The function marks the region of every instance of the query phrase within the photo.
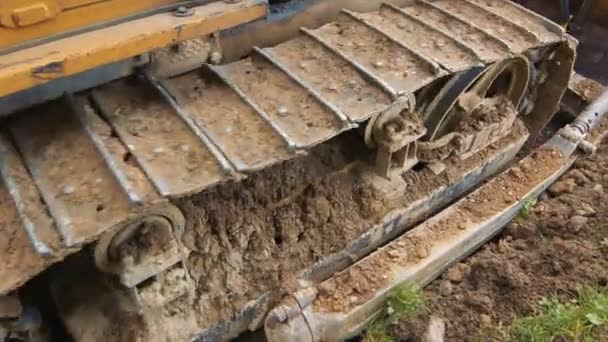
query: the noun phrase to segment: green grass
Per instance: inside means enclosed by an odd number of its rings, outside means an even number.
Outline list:
[[[567,302],[560,302],[555,296],[539,301],[539,312],[535,315],[516,319],[510,327],[504,328],[502,335],[506,341],[542,342],[561,341],[598,341],[607,338],[607,336],[599,336],[608,332],[608,288],[582,288],[577,291],[576,297]]]
[[[383,316],[378,316],[369,324],[366,330],[363,340],[366,342],[393,342],[394,338],[389,334],[388,329],[389,321]]]
[[[530,198],[525,201],[524,202],[520,210],[520,215],[521,217],[526,218],[532,213],[532,211],[537,203],[537,199],[535,198]]]
[[[407,283],[395,289],[387,298],[386,308],[383,313],[379,314],[367,327],[364,337],[364,341],[369,342],[393,342],[394,338],[388,333],[388,326],[392,323],[397,321],[406,319],[420,312],[425,309],[425,300],[421,289],[411,284]]]

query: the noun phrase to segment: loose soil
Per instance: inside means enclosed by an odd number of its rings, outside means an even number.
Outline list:
[[[386,205],[370,186],[357,181],[357,175],[348,171],[340,171],[359,153],[365,150],[356,134],[345,134],[352,138],[345,137],[317,147],[307,156],[290,160],[258,172],[241,182],[228,183],[177,202],[188,220],[183,239],[184,243],[192,252],[188,260],[190,272],[197,286],[195,307],[202,327],[229,318],[242,309],[248,301],[256,298],[269,289],[279,294],[286,290],[295,291],[297,272],[328,255],[341,249],[385,213]]]
[[[533,314],[538,301],[544,297],[555,294],[564,299],[569,298],[580,285],[608,286],[608,228],[608,195],[604,191],[608,186],[608,144],[604,144],[596,154],[580,161],[542,196],[527,218],[519,217],[509,224],[502,234],[470,258],[453,266],[424,290],[429,302],[429,312],[391,327],[391,333],[400,340],[418,339],[424,334],[430,314],[442,317],[446,324],[446,340],[463,341],[488,338],[484,333],[496,326],[510,324],[514,317]]]
[[[543,149],[536,151],[508,172],[503,173],[493,179],[481,189],[451,207],[452,213],[436,220],[432,218],[425,223],[424,229],[416,229],[401,236],[366,259],[329,279],[320,286],[320,293],[315,304],[315,309],[322,312],[346,312],[369,300],[375,295],[377,290],[387,285],[391,278],[390,274],[401,267],[413,267],[419,262],[429,256],[432,249],[438,250],[442,244],[456,237],[460,230],[466,230],[472,225],[489,219],[498,213],[503,206],[512,204],[525,195],[530,187],[549,176],[565,161],[560,153],[553,149]]]

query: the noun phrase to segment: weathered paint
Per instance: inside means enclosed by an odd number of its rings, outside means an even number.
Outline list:
[[[170,13],[163,13],[102,29],[81,34],[23,50],[0,56],[0,97],[39,85],[58,78],[68,76],[103,65],[139,55],[174,43],[202,36],[248,22],[266,15],[267,6],[264,0],[244,0],[234,4],[219,2],[193,8],[194,13],[187,17],[177,17]]]
[[[148,0],[144,1],[116,0],[103,1],[93,0],[71,0],[67,1],[49,0],[6,0],[0,2],[0,50],[16,45],[96,24],[146,11],[179,2],[179,0]]]

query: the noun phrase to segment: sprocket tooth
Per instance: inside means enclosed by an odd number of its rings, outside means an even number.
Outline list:
[[[127,218],[130,210],[128,200],[85,131],[66,104],[61,99],[33,109],[30,113],[11,123],[10,130],[27,168],[33,178],[62,238],[64,245],[70,247],[88,242],[107,229],[116,225]]]

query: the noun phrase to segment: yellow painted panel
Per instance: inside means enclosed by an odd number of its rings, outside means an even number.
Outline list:
[[[98,30],[84,33],[31,48],[0,56],[0,97],[42,84],[54,79],[75,74],[102,65],[118,61],[178,42],[198,37],[242,24],[266,16],[267,6],[263,0],[243,0],[238,3],[232,4],[221,2],[216,2],[194,8],[194,14],[188,17],[177,17],[169,13],[163,13]]]
[[[122,0],[16,0],[0,0],[0,50],[10,46],[92,25],[102,23],[110,20],[135,14],[161,6],[179,2],[179,0],[148,0],[144,1]]]

